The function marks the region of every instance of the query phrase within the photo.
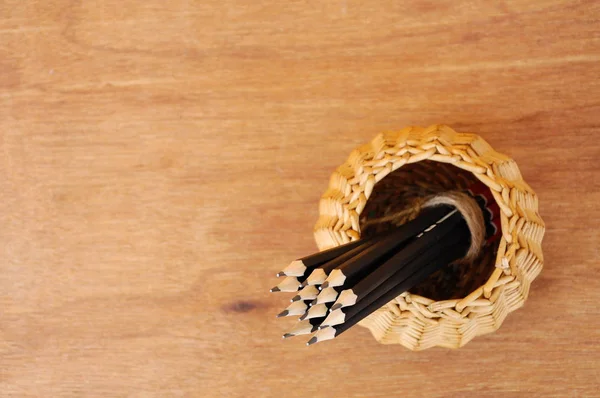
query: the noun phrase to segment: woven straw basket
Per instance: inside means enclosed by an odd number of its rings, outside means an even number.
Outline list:
[[[417,198],[443,191],[465,188],[480,181],[489,188],[500,209],[501,223],[501,238],[493,244],[487,246],[475,261],[466,265],[452,265],[432,275],[423,283],[398,297],[363,320],[360,325],[368,328],[379,342],[386,344],[400,344],[412,350],[420,350],[436,346],[460,348],[476,336],[492,332],[498,329],[508,314],[522,306],[528,296],[530,285],[544,266],[541,245],[544,232],[544,224],[538,213],[538,198],[522,177],[516,163],[511,159],[495,151],[477,134],[458,133],[446,126],[436,125],[427,128],[411,127],[395,132],[379,134],[369,143],[354,150],[346,162],[331,175],[329,187],[321,199],[319,207],[320,216],[315,227],[315,240],[321,250],[358,239],[369,228],[361,228],[368,220],[412,208]]]

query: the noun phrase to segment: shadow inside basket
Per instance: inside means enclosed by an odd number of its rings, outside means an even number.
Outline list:
[[[422,161],[404,166],[390,174],[377,183],[360,217],[361,231],[362,236],[369,236],[393,228],[393,224],[387,222],[374,224],[369,221],[406,211],[406,220],[400,220],[400,224],[415,217],[418,212],[416,205],[421,199],[443,192],[455,190],[464,190],[480,182],[473,174],[450,164],[431,161]],[[410,289],[410,293],[415,294],[438,301],[464,297],[485,283],[493,271],[496,254],[498,247],[498,241],[485,247],[477,258],[469,263],[451,264],[431,275],[425,281]]]

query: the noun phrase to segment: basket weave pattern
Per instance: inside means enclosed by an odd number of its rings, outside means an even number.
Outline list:
[[[377,341],[387,344],[400,344],[412,350],[420,350],[436,346],[455,348],[461,347],[476,336],[492,332],[498,329],[508,314],[522,306],[528,295],[531,283],[543,269],[541,243],[545,229],[543,220],[539,217],[537,196],[523,179],[515,161],[495,151],[478,134],[458,133],[446,126],[436,125],[427,128],[409,127],[400,131],[379,134],[370,142],[353,151],[346,162],[332,174],[328,189],[322,196],[319,206],[319,215],[314,234],[318,247],[322,250],[358,239],[361,234],[360,217],[376,185],[389,174],[406,165],[427,160],[450,164],[468,172],[489,187],[501,211],[501,236],[495,257],[490,260],[489,279],[464,297],[440,301],[406,292],[359,323],[371,331]]]

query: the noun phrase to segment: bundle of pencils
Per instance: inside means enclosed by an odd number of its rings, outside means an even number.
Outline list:
[[[456,207],[444,204],[423,209],[415,219],[387,232],[364,238],[295,260],[276,275],[284,279],[270,291],[275,292],[297,292],[286,309],[279,313],[277,317],[299,316],[299,322],[282,338],[317,333],[308,341],[307,345],[335,338],[399,295],[422,282],[434,272],[464,257],[471,248],[472,232],[463,215]],[[493,225],[496,220],[484,200],[479,202],[486,224]]]

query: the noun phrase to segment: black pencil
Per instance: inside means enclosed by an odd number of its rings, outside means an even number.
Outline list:
[[[307,271],[335,258],[358,246],[365,242],[364,238],[316,253],[306,256],[291,262],[286,268],[277,274],[278,277],[283,276],[295,276],[297,277],[305,275]]]
[[[323,328],[309,341],[308,345],[318,342],[334,338],[359,322],[363,319],[395,298],[400,294],[423,281],[434,272],[451,262],[452,258],[457,259],[464,255],[468,249],[468,244],[464,241],[446,247],[441,255],[435,256],[434,260],[426,264],[426,266],[420,268],[414,273],[374,300],[368,303],[363,309],[348,317],[343,323]],[[322,325],[326,324],[325,320]],[[338,312],[344,309],[339,309]],[[361,301],[366,302],[367,300]]]
[[[371,292],[393,275],[423,253],[434,248],[437,242],[459,225],[466,225],[464,220],[458,211],[455,209],[436,221],[424,232],[407,244],[399,251],[389,258],[386,262],[369,274],[364,277],[353,286],[341,292],[336,302],[332,307],[332,311],[344,307],[353,305]],[[468,242],[470,236],[467,229],[465,238]]]
[[[357,255],[339,265],[337,269],[333,270],[322,285],[321,289],[340,286],[350,287],[355,283],[379,266],[396,252],[400,248],[419,234],[434,225],[439,220],[453,211],[454,207],[450,206],[435,206],[437,207],[427,208],[422,211],[417,218],[399,227],[392,232]]]

